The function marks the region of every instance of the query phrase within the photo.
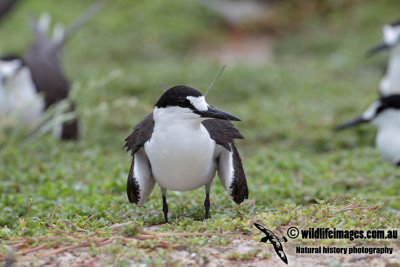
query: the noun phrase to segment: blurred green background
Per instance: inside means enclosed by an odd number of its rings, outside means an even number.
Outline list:
[[[0,151],[0,228],[6,226],[10,230],[1,232],[5,236],[22,234],[18,216],[30,221],[29,235],[46,233],[46,224],[56,218],[67,218],[80,226],[90,229],[128,220],[138,220],[147,225],[162,223],[161,196],[157,187],[142,209],[129,204],[125,193],[131,155],[123,151],[124,139],[135,125],[150,111],[162,92],[158,84],[168,87],[180,84],[188,85],[204,92],[223,65],[227,63],[227,68],[207,97],[210,104],[241,118],[242,122],[235,123],[247,140],[238,142],[248,180],[251,201],[256,202],[256,209],[246,205],[236,208],[216,178],[211,192],[212,214],[231,217],[276,209],[285,204],[310,205],[321,199],[340,202],[358,196],[370,203],[382,203],[384,211],[399,210],[399,170],[382,160],[374,147],[375,130],[371,125],[339,133],[331,132],[332,127],[359,114],[378,96],[377,89],[388,54],[366,59],[364,52],[381,40],[381,26],[399,17],[400,2],[395,0],[335,1],[281,1],[272,6],[270,18],[259,23],[236,26],[229,25],[219,14],[198,1],[172,0],[135,1],[113,0],[80,30],[66,46],[63,56],[65,72],[73,83],[71,97],[76,102],[81,124],[81,140],[77,142],[61,142],[49,135],[26,143],[3,146]],[[9,15],[0,21],[0,53],[14,51],[22,54],[32,38],[27,22],[27,16],[49,12],[54,20],[68,25],[93,2],[74,0],[63,1],[47,0],[21,2]],[[192,192],[170,193],[168,198],[172,224],[187,218],[202,219],[204,191],[199,189]],[[223,53],[229,53],[229,60],[224,61]],[[32,209],[27,217],[28,203]]]

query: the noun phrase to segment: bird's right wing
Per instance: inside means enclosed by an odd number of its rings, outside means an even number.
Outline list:
[[[125,146],[128,152],[130,149],[132,156],[132,162],[127,181],[127,193],[129,201],[138,205],[139,206],[143,205],[152,191],[155,183],[151,170],[150,163],[144,149],[144,145],[151,137],[154,126],[153,114],[150,113],[136,126],[131,134],[124,140],[126,141]]]
[[[133,155],[131,167],[128,177],[127,182],[127,195],[130,202],[135,204],[139,206],[142,206],[152,192],[155,182],[154,178],[153,178],[149,161],[145,152],[143,148],[142,148]]]
[[[209,119],[202,122],[209,133],[211,138],[216,142],[216,156],[218,164],[218,175],[223,185],[234,201],[239,204],[248,198],[248,190],[247,183],[240,156],[235,146],[234,139],[243,139],[243,137],[240,133],[234,126],[232,123],[226,120]]]

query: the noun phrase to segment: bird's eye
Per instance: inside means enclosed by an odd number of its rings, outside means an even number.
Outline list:
[[[186,107],[190,105],[190,101],[187,99],[179,99],[178,101],[178,105],[181,106],[182,106]]]

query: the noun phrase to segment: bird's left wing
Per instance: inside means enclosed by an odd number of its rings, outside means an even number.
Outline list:
[[[237,129],[236,129],[231,122],[225,120],[209,119],[202,122],[209,133],[211,138],[216,142],[216,155],[218,167],[218,175],[225,188],[228,192],[235,202],[239,204],[248,198],[248,190],[246,178],[240,157],[235,145],[234,139],[243,139],[243,137]]]
[[[127,193],[129,201],[138,205],[138,206],[142,206],[152,191],[155,183],[154,179],[152,175],[150,163],[144,149],[144,145],[151,137],[154,126],[154,122],[152,113],[150,113],[135,127],[131,135],[130,135],[124,140],[126,141],[125,146],[128,152],[130,150],[133,158],[127,181]]]

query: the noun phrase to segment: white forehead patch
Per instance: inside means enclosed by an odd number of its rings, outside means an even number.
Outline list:
[[[370,120],[375,117],[376,113],[376,112],[378,108],[381,104],[381,102],[379,101],[375,101],[377,102],[372,103],[368,109],[362,114],[362,118],[368,120]]]
[[[386,25],[383,28],[383,35],[385,43],[389,45],[393,45],[396,44],[397,40],[398,42],[400,38],[400,26],[396,26]]]
[[[197,97],[189,96],[187,98],[196,109],[200,111],[204,111],[208,109],[208,105],[206,101],[204,96]]]
[[[11,76],[21,67],[22,63],[21,61],[16,59],[17,60],[7,61],[0,61],[0,72],[3,77]]]

